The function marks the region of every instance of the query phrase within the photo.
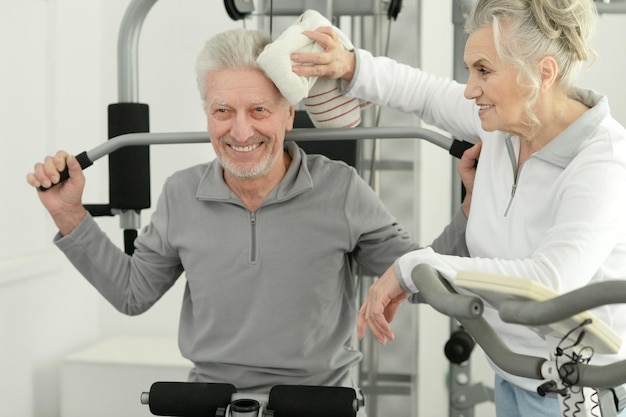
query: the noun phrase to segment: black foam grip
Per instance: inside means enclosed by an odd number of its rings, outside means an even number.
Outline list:
[[[111,216],[115,215],[113,214],[109,205],[101,204],[88,204],[84,205],[85,209],[94,217],[103,216]]]
[[[232,395],[236,392],[236,388],[232,384],[218,383],[167,382],[155,382],[151,387],[149,394],[149,408],[152,414],[161,416],[212,417],[216,414],[218,408],[225,408],[230,404]]]
[[[124,243],[125,251],[128,255],[132,255],[134,251],[134,242],[138,235],[138,234],[137,230],[133,229],[125,229],[124,232]]]
[[[267,409],[274,411],[274,417],[356,417],[356,393],[354,389],[343,387],[280,385],[272,387],[269,396]]]
[[[149,147],[146,145],[122,147],[109,155],[109,200],[111,208],[125,210],[140,210],[150,207],[150,170]],[[108,106],[108,129],[109,139],[125,134],[149,132],[149,109],[146,104],[138,103],[115,103]]]
[[[89,158],[86,151],[85,151],[75,156],[80,165],[82,169],[84,169],[92,165],[93,163]],[[62,171],[60,173],[60,178],[59,183],[63,182],[69,178],[69,171],[67,167]],[[46,188],[41,186],[37,188],[41,191],[45,191],[52,187]],[[57,184],[53,184],[53,186]]]
[[[449,152],[451,155],[456,157],[460,159],[465,151],[473,146],[474,146],[474,144],[470,142],[457,140],[458,139],[454,139],[450,148]]]

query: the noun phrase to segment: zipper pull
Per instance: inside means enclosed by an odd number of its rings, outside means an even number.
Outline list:
[[[511,195],[511,197],[514,197],[515,195],[517,184],[518,183],[514,183],[512,186]]]

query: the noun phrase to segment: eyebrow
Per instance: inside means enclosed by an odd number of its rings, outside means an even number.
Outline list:
[[[473,67],[477,67],[489,64],[489,63],[485,58],[481,58],[474,62],[473,62],[471,66]],[[467,69],[469,68],[467,64],[465,64],[465,68]]]
[[[220,100],[215,100],[208,104],[213,105],[214,105],[230,107],[230,105],[228,102]],[[271,101],[272,100],[264,99],[258,99],[260,100],[253,101],[249,104],[255,106],[262,105],[267,103]]]

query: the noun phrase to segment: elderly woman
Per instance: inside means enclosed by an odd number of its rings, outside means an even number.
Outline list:
[[[395,337],[389,325],[400,303],[416,290],[410,275],[416,264],[430,264],[453,283],[458,270],[468,270],[529,278],[562,293],[596,282],[626,278],[626,130],[610,116],[607,98],[595,92],[574,87],[574,81],[580,66],[594,56],[589,44],[597,13],[592,0],[479,0],[466,22],[468,37],[463,58],[470,72],[467,85],[429,75],[420,70],[360,50],[349,52],[339,46],[330,27],[305,34],[325,48],[321,54],[293,54],[294,73],[344,79],[345,94],[408,112],[459,137],[472,139],[478,143],[465,157],[460,169],[462,177],[473,176],[473,161],[480,156],[472,194],[465,202],[467,244],[471,258],[440,255],[427,248],[403,255],[372,287],[359,315],[358,330],[361,337],[368,325],[382,344]],[[540,397],[535,391],[539,381],[513,376],[493,365],[496,375],[496,408],[498,416],[561,415],[555,397]],[[522,354],[547,357],[550,351],[545,341],[533,332],[501,322],[495,314],[485,314],[511,349]],[[626,336],[626,312],[623,306],[606,306],[593,311],[622,337]],[[591,364],[617,359],[596,354]],[[624,357],[625,347],[617,357]]]

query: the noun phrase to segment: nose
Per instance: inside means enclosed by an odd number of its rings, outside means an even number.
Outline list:
[[[477,83],[474,81],[472,76],[470,75],[467,82],[464,92],[464,97],[469,100],[472,100],[478,98],[482,93],[482,91]]]
[[[231,135],[236,141],[241,142],[246,142],[249,138],[253,136],[254,130],[250,120],[249,119],[246,114],[239,113],[234,119],[230,130]]]

